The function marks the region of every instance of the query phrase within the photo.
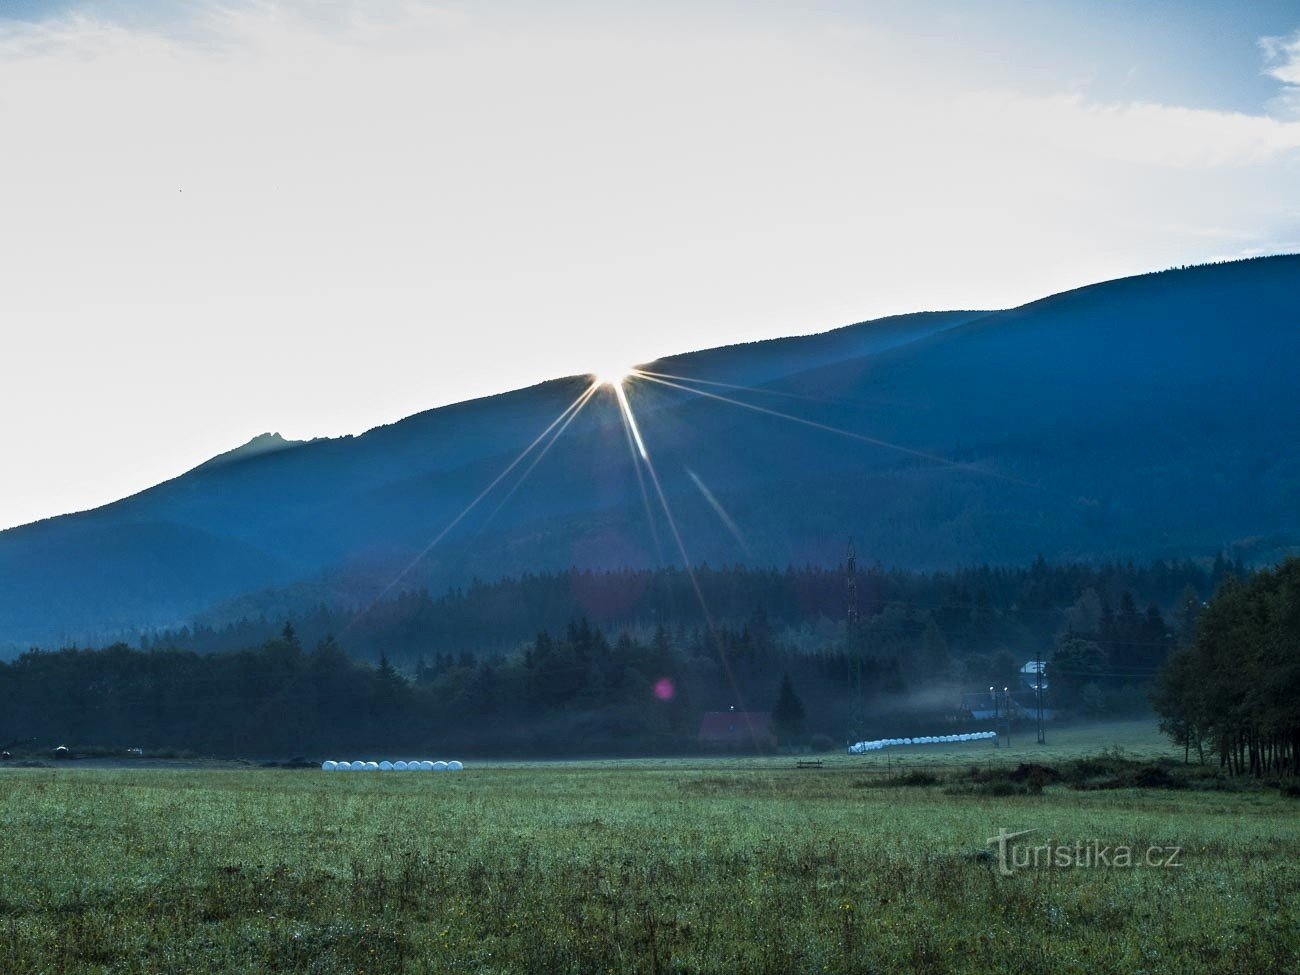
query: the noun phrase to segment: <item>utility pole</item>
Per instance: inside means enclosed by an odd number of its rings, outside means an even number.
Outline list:
[[[1035,679],[1037,715],[1037,744],[1045,744],[1045,731],[1043,713],[1043,694],[1044,664],[1042,660],[1041,644],[1039,644],[1035,666],[1036,670]]]
[[[858,605],[855,546],[851,535],[848,541],[848,546],[846,558],[846,598],[847,602],[846,613],[847,623],[850,631],[856,628],[858,620]]]
[[[858,637],[858,627],[859,619],[856,562],[856,554],[852,536],[849,536],[845,567],[846,607],[846,647],[849,655],[852,702],[852,727],[851,736],[855,741],[860,739],[864,732],[863,728],[865,717],[862,660]]]
[[[1004,687],[1003,691],[1006,728],[1005,735],[1008,748],[1011,743],[1011,715],[1012,700],[1010,696],[1008,687]]]
[[[997,695],[994,686],[990,686],[989,691],[992,702],[994,706],[994,723],[995,739],[994,737],[995,748],[1000,747],[1000,740],[998,736],[1000,731],[999,710],[999,704]]]

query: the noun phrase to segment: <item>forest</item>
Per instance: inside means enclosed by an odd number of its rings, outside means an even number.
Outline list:
[[[325,608],[280,622],[240,620],[219,629],[200,625],[98,649],[31,650],[0,668],[0,739],[84,748],[180,749],[206,754],[286,757],[352,749],[454,749],[468,755],[662,754],[698,751],[701,714],[722,709],[775,711],[781,746],[834,748],[859,735],[929,733],[963,723],[962,692],[1015,684],[1027,659],[1048,660],[1052,708],[1089,716],[1137,713],[1147,708],[1150,682],[1170,651],[1191,639],[1204,597],[1245,570],[1228,562],[1056,567],[1039,560],[1029,567],[922,574],[871,568],[856,575],[857,624],[845,622],[848,585],[844,568],[788,570],[703,569],[697,574],[709,615],[705,619],[684,572],[540,574],[472,586],[435,599],[423,592],[405,592],[363,610]]]
[[[1300,559],[1292,558],[1277,567],[1243,579],[1229,579],[1200,618],[1192,642],[1169,659],[1158,680],[1154,702],[1165,730],[1203,763],[1209,754],[1231,773],[1258,777],[1300,774]]]
[[[179,628],[122,636],[143,649],[190,649],[205,653],[259,645],[277,637],[287,620],[308,646],[332,635],[351,656],[377,663],[381,656],[409,673],[435,658],[518,653],[541,629],[560,634],[570,621],[582,619],[609,634],[627,632],[644,640],[662,625],[680,647],[710,619],[717,626],[739,629],[756,620],[777,641],[805,651],[818,651],[843,640],[849,600],[845,565],[770,569],[730,566],[696,568],[697,595],[690,576],[681,569],[533,573],[450,589],[437,596],[415,589],[363,604],[320,604],[306,611],[275,605],[255,614],[226,608]],[[1022,662],[1051,647],[1063,632],[1086,636],[1119,666],[1151,669],[1168,647],[1148,645],[1167,627],[1181,632],[1189,615],[1227,579],[1245,570],[1232,560],[1053,565],[1040,558],[1026,567],[982,566],[930,573],[866,566],[854,573],[862,640],[877,654],[906,659],[927,629],[959,657],[1006,654]]]

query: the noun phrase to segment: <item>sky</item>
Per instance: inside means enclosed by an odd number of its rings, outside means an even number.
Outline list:
[[[0,528],[99,505],[144,489],[269,430],[297,439],[356,433],[438,405],[686,350],[824,329],[908,310],[1008,307],[1077,285],[1187,263],[1300,250],[1300,2],[1018,2],[594,3],[242,0],[218,4],[0,1]]]

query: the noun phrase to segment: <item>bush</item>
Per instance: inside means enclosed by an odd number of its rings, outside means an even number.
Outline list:
[[[972,782],[954,785],[944,790],[946,795],[961,796],[1002,797],[1037,794],[1041,793],[1041,787],[1035,789],[1029,785],[1013,781],[1004,773],[1000,776],[972,777]]]
[[[1033,792],[1040,792],[1044,785],[1060,781],[1062,777],[1060,772],[1053,767],[1035,763],[1022,763],[1010,773],[1009,778],[1013,781],[1026,783]]]
[[[1131,774],[1130,779],[1134,786],[1148,788],[1184,788],[1186,784],[1182,779],[1176,778],[1163,768],[1156,765],[1148,765],[1138,769]]]
[[[836,742],[827,735],[820,733],[816,733],[810,737],[809,745],[812,751],[820,753],[834,751],[838,748]]]

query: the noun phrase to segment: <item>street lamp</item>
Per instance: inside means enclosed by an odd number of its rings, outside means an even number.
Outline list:
[[[994,715],[995,747],[1000,747],[999,738],[997,737],[999,724],[998,701],[994,687],[990,685],[989,690],[994,707]]]

